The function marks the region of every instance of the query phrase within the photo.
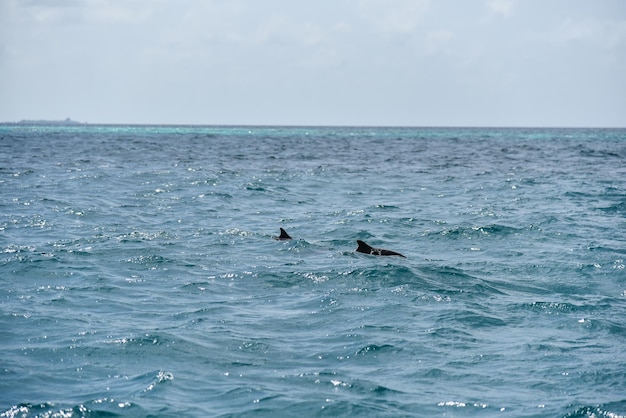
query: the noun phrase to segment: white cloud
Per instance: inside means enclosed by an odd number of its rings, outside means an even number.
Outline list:
[[[499,15],[504,17],[508,17],[512,16],[515,4],[513,0],[487,0],[487,6],[492,14]]]
[[[337,28],[327,27],[315,22],[306,21],[304,22],[297,21],[289,16],[280,14],[272,16],[264,21],[259,22],[258,26],[252,31],[246,34],[247,43],[255,45],[272,43],[275,44],[296,44],[305,47],[314,47],[329,43],[332,39],[332,34]]]
[[[430,0],[358,0],[357,7],[362,16],[373,23],[381,32],[388,35],[393,34],[405,34],[414,31],[418,25],[422,22],[430,7]]]
[[[586,18],[582,20],[567,19],[557,26],[555,33],[555,39],[560,42],[589,42],[604,47],[615,48],[622,47],[626,47],[626,20],[616,21]]]
[[[58,24],[103,23],[140,23],[148,17],[154,5],[159,3],[155,1],[150,7],[131,1],[123,2],[108,0],[80,0],[38,1],[29,1],[9,0],[9,10],[19,22],[26,23],[32,23],[53,25]]]

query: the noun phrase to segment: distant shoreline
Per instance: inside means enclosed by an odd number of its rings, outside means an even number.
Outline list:
[[[21,120],[17,122],[4,122],[3,124],[29,125],[44,125],[48,126],[53,125],[53,126],[80,125],[84,125],[85,123],[80,122],[72,120],[69,117],[64,120]]]

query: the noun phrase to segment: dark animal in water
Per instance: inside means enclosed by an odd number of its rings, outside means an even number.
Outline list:
[[[280,234],[277,238],[276,236],[275,239],[280,240],[290,240],[293,238],[282,228],[280,228]]]
[[[405,256],[399,253],[390,250],[375,248],[372,247],[363,241],[357,240],[358,245],[357,252],[374,255],[383,256],[399,256],[405,258]]]

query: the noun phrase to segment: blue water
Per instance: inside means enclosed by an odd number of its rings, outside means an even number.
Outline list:
[[[626,417],[626,129],[530,129],[70,126],[0,125],[0,417],[49,416],[399,416]],[[404,254],[408,258],[371,256],[355,252],[357,239]],[[282,226],[293,236],[291,241],[273,240]]]

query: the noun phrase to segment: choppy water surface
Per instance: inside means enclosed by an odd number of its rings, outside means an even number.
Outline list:
[[[45,416],[337,416],[407,416],[626,417],[626,130],[530,129],[74,126],[70,127],[0,125],[0,417]],[[354,252],[357,239],[402,253],[408,258],[368,256]],[[279,227],[286,228],[294,240],[275,241]]]

